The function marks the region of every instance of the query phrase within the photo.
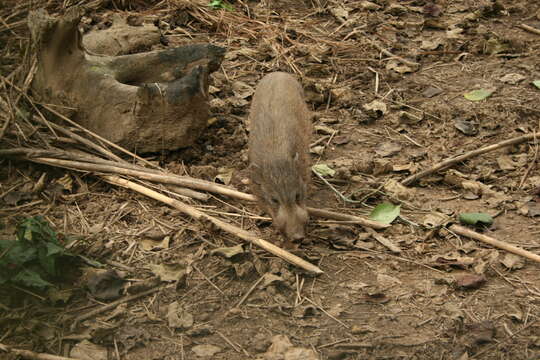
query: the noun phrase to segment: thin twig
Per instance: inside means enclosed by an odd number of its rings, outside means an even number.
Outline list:
[[[540,263],[540,255],[535,254],[529,251],[525,250],[513,245],[509,244],[488,236],[481,234],[467,228],[454,224],[449,227],[449,229],[457,234],[469,237],[476,240],[480,241],[498,248],[512,253]]]
[[[249,296],[264,279],[265,279],[266,275],[265,273],[264,275],[259,278],[250,288],[244,295],[237,303],[235,307],[237,308],[240,307]]]
[[[149,189],[143,186],[116,176],[104,176],[101,177],[108,182],[120,186],[125,187],[162,202],[175,208],[197,220],[206,221],[210,222],[222,230],[260,247],[274,255],[279,257],[288,262],[305,270],[314,274],[321,274],[324,272],[316,266],[287,251],[284,250],[260,238],[245,230],[208,215],[193,207]]]
[[[537,135],[534,131],[533,133],[517,137],[471,151],[464,154],[447,159],[425,170],[410,176],[403,180],[401,184],[406,186],[415,182],[421,178],[451,166],[457,163],[476,156],[508,146],[517,144],[534,139]]]
[[[38,353],[28,350],[18,349],[8,345],[0,344],[0,350],[5,352],[10,353],[21,356],[27,359],[40,360],[77,360],[77,359],[69,357],[60,356],[42,353]]]
[[[304,299],[316,307],[326,315],[332,319],[337,322],[344,327],[348,329],[351,328],[346,324],[341,321],[334,316],[329,313],[321,306],[316,303],[310,299],[306,297],[304,297]]]
[[[388,50],[383,47],[376,42],[371,40],[368,35],[364,32],[360,32],[364,35],[364,39],[384,54],[401,62],[409,66],[414,67],[416,68],[420,66],[420,64],[416,62],[411,61],[396,55],[392,53]]]
[[[330,183],[320,174],[316,171],[312,169],[312,172],[320,179],[333,191],[337,194],[339,198],[345,202],[354,203],[360,203],[360,201],[356,201],[348,198],[345,196]]]
[[[99,314],[110,310],[115,308],[119,305],[151,294],[165,288],[162,284],[156,287],[143,292],[125,297],[103,306],[94,310],[88,312],[79,316],[74,319],[72,324],[72,328],[75,328],[78,323],[82,321],[95,316]]]
[[[531,26],[525,24],[521,24],[516,26],[522,29],[531,33],[533,33],[537,35],[540,35],[540,29],[535,28]]]

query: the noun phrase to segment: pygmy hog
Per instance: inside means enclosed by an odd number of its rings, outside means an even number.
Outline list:
[[[249,156],[252,191],[260,200],[260,206],[272,217],[274,226],[290,241],[301,241],[305,235],[305,228],[309,218],[306,208],[307,187],[310,179],[309,160],[309,146],[312,129],[311,116],[303,97],[303,89],[297,80],[291,75],[281,72],[275,72],[265,76],[258,85],[254,94],[250,110]]]

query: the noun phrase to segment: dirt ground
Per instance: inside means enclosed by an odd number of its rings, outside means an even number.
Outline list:
[[[246,121],[253,89],[264,74],[279,70],[295,74],[302,81],[309,107],[314,111],[313,164],[326,164],[337,172],[329,181],[347,200],[314,176],[308,205],[366,217],[377,204],[388,201],[401,205],[401,216],[388,229],[376,233],[357,225],[312,219],[308,227],[308,241],[294,253],[320,267],[325,274],[314,277],[248,243],[243,251],[229,258],[219,254],[242,241],[195,221],[169,207],[125,189],[114,187],[88,174],[0,158],[0,230],[3,237],[11,236],[21,218],[42,214],[61,233],[76,236],[75,251],[122,273],[129,284],[147,285],[144,294],[129,302],[123,293],[119,305],[103,310],[106,303],[89,294],[83,266],[70,269],[71,280],[58,285],[68,294],[63,301],[50,302],[48,294],[5,286],[0,289],[0,345],[83,359],[309,359],[309,349],[322,359],[540,359],[540,264],[433,225],[464,212],[483,212],[494,216],[494,225],[475,231],[540,254],[540,184],[539,143],[537,139],[472,157],[405,187],[398,182],[447,158],[540,130],[540,90],[531,83],[540,79],[540,3],[524,0],[456,0],[232,1],[233,10],[209,8],[207,1],[88,1],[90,29],[105,23],[116,12],[160,25],[164,41],[155,48],[207,41],[228,48],[220,71],[211,74],[209,128],[193,148],[143,156],[177,174],[222,181],[246,192],[247,140]],[[1,9],[0,42],[5,49],[0,64],[1,77],[25,83],[20,64],[31,55],[23,53],[29,37],[24,21],[29,9],[39,7],[39,1]],[[279,237],[255,204],[216,196],[205,202],[192,201],[191,205],[279,244]],[[56,196],[41,193],[24,196],[45,172],[49,184],[68,181],[72,186]],[[275,335],[285,335],[303,355],[285,355],[268,348]],[[12,121],[0,142],[2,149],[25,143],[16,121]],[[183,270],[180,282],[150,282],[166,266]],[[493,92],[486,100],[470,101],[463,94],[483,88]],[[59,13],[70,1],[42,1],[51,13]],[[379,233],[401,250],[393,252],[376,240]],[[5,98],[18,96],[3,80],[0,90]],[[18,359],[18,355],[0,350],[0,359]],[[27,132],[29,142],[36,134]]]

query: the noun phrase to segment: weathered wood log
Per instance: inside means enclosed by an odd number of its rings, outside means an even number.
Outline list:
[[[78,109],[72,116],[75,121],[105,138],[133,151],[146,152],[176,149],[192,145],[206,127],[208,116],[208,74],[219,68],[225,52],[224,48],[208,44],[194,44],[171,49],[119,56],[103,56],[89,55],[84,49],[78,25],[83,12],[75,6],[62,17],[51,17],[42,9],[29,13],[28,22],[38,59],[37,71],[32,85],[35,95],[45,101],[58,103]]]

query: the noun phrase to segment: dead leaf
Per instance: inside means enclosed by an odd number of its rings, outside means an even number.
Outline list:
[[[87,274],[87,286],[93,296],[101,300],[114,300],[118,298],[123,294],[124,286],[126,282],[121,274],[115,270],[109,269],[110,270],[92,269]]]
[[[445,267],[457,267],[465,269],[475,263],[475,259],[471,257],[460,256],[459,254],[455,253],[451,253],[444,255],[436,255],[432,257],[432,261],[431,265],[434,267],[444,268]]]
[[[484,47],[484,53],[488,55],[494,55],[496,54],[508,52],[511,48],[508,43],[506,43],[496,38],[490,38],[485,42]]]
[[[513,85],[517,84],[522,81],[526,79],[526,76],[520,74],[514,73],[509,73],[500,78],[499,81]]]
[[[350,281],[346,283],[345,282],[344,286],[354,291],[358,291],[370,285],[367,284],[359,281]]]
[[[328,309],[327,308],[327,313],[333,316],[333,317],[337,317],[341,315],[344,311],[343,305],[339,303],[332,306]]]
[[[292,316],[300,319],[308,317],[312,317],[318,314],[319,310],[315,307],[311,305],[308,305],[304,306],[299,306],[295,307],[292,313]]]
[[[322,125],[318,125],[314,126],[314,128],[317,133],[319,133],[327,135],[331,135],[335,133],[336,131],[332,128],[328,126]]]
[[[528,201],[519,208],[518,211],[521,215],[533,217],[538,216],[540,216],[540,203],[535,201]]]
[[[386,12],[394,16],[399,16],[404,14],[407,13],[407,7],[403,6],[404,5],[394,3],[390,3],[390,4],[385,11]]]
[[[283,285],[287,287],[289,287],[288,283],[287,283],[283,277],[269,273],[268,273],[264,275],[264,279],[262,283],[261,284],[261,288],[266,288],[271,285]]]
[[[401,111],[397,114],[400,123],[405,124],[412,125],[420,123],[424,119],[424,115],[422,114],[416,115],[406,111]]]
[[[172,328],[176,328],[185,330],[190,328],[193,326],[194,320],[193,315],[182,308],[176,301],[169,304],[167,310],[167,315],[168,325]]]
[[[206,345],[197,345],[193,346],[191,350],[198,356],[204,358],[209,358],[222,351],[223,350],[219,347],[214,345],[208,344],[204,344]]]
[[[440,15],[442,11],[440,7],[438,6],[433,2],[429,2],[423,6],[423,13],[428,16],[435,17],[441,16]]]
[[[401,164],[403,165],[394,164],[392,169],[393,169],[394,172],[410,171],[414,166],[414,164],[410,163],[406,164]]]
[[[16,191],[12,191],[3,197],[4,202],[8,205],[12,206],[16,206],[20,202],[24,200],[28,200],[32,199],[33,195],[32,193],[28,192]]]
[[[251,274],[253,273],[254,267],[253,263],[249,261],[242,261],[244,262],[237,263],[233,263],[232,265],[235,271],[236,276],[240,279],[243,279],[247,277]]]
[[[423,91],[422,94],[424,97],[431,98],[442,93],[444,91],[441,89],[436,87],[430,86]]]
[[[368,1],[365,0],[360,2],[360,8],[365,10],[374,11],[378,10],[382,7],[381,6],[375,3]]]
[[[424,226],[432,228],[446,225],[451,219],[450,217],[445,214],[438,212],[431,212],[425,216],[422,223]]]
[[[141,238],[140,241],[140,245],[143,250],[148,251],[165,249],[169,248],[170,236],[164,236],[161,240],[157,240],[153,238],[147,237]]]
[[[377,274],[377,282],[382,288],[387,289],[394,286],[401,285],[402,283],[400,280],[394,277],[384,274]]]
[[[384,157],[388,157],[394,155],[398,153],[402,150],[402,146],[398,143],[388,141],[386,142],[380,143],[375,147],[375,151],[379,156]]]
[[[337,136],[333,138],[333,143],[337,145],[342,145],[346,144],[350,142],[350,138],[347,136]]]
[[[446,31],[446,37],[449,39],[460,39],[464,37],[461,35],[463,31],[463,29],[459,27],[455,27],[457,28],[450,29]]]
[[[484,285],[487,280],[485,276],[483,275],[469,274],[465,274],[460,276],[456,278],[456,284],[459,288],[468,289],[477,289]]]
[[[317,353],[313,350],[308,348],[304,348],[298,347],[293,346],[287,336],[283,335],[275,335],[272,339],[272,343],[268,349],[263,355],[263,359],[272,360],[282,359],[287,360],[319,360],[320,358]]]
[[[393,166],[391,162],[387,159],[378,159],[374,160],[371,168],[373,175],[377,175],[376,176],[385,174],[389,173],[393,171]]]
[[[94,344],[87,340],[84,340],[74,346],[71,350],[69,356],[76,359],[85,360],[108,360],[108,352],[107,348]]]
[[[497,161],[498,165],[501,170],[507,170],[507,171],[516,169],[515,168],[515,164],[513,160],[507,155],[501,155],[497,157]]]
[[[386,68],[388,70],[392,70],[400,74],[411,73],[415,71],[416,70],[407,65],[401,63],[396,60],[392,60],[387,63]]]
[[[355,335],[361,335],[370,333],[374,333],[377,331],[376,328],[373,327],[369,325],[353,325],[351,328],[351,333]]]
[[[492,342],[496,332],[496,329],[492,321],[486,320],[478,323],[470,324],[466,326],[466,332],[462,338],[462,342],[468,347],[475,347],[487,343]]]
[[[436,49],[443,44],[443,41],[441,39],[435,38],[433,39],[426,39],[422,41],[420,48],[424,50],[432,51]]]
[[[225,185],[229,185],[233,176],[234,172],[234,168],[219,168],[218,171],[219,171],[218,175],[215,176],[214,181]]]
[[[392,196],[400,200],[409,200],[415,197],[416,191],[414,188],[404,186],[395,179],[389,179],[383,186],[384,190]]]
[[[333,15],[341,22],[343,23],[344,22],[348,19],[349,15],[349,14],[348,10],[341,6],[337,6],[329,9],[332,14]]]
[[[225,100],[232,105],[234,107],[243,107],[248,105],[249,104],[247,100],[234,96],[230,97]]]
[[[231,247],[226,247],[214,249],[210,251],[210,255],[216,255],[221,256],[227,258],[231,258],[237,255],[242,254],[244,253],[244,249],[242,245],[241,244]]]
[[[478,126],[479,125],[474,122],[467,119],[458,119],[454,121],[454,127],[466,135],[471,136],[478,134]]]
[[[312,153],[318,155],[322,155],[324,151],[325,147],[320,145],[316,146],[315,146],[310,149],[310,153]]]
[[[70,193],[72,193],[73,187],[73,179],[69,174],[65,174],[63,177],[56,180],[55,183],[62,185],[64,190],[65,190]]]
[[[501,261],[501,262],[504,266],[510,270],[514,270],[524,268],[525,264],[523,257],[511,253],[507,253]]]
[[[232,90],[235,96],[241,99],[245,99],[250,96],[252,96],[254,92],[254,88],[244,82],[240,81],[235,81],[232,85]]]
[[[163,281],[170,282],[177,281],[181,282],[186,277],[187,273],[187,269],[186,265],[178,263],[171,264],[151,264],[148,266],[153,273],[157,276]]]
[[[375,100],[371,102],[362,106],[366,114],[372,118],[376,119],[381,117],[387,113],[387,105],[379,100]]]

